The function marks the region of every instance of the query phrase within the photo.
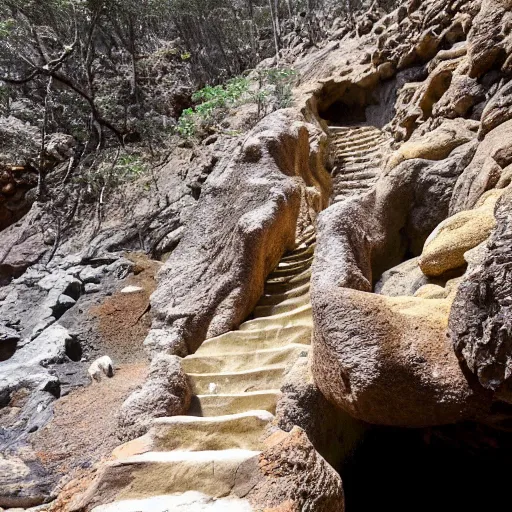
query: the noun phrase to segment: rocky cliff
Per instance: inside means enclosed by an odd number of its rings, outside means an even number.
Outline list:
[[[132,183],[104,207],[101,223],[92,226],[86,215],[56,229],[43,208],[23,202],[33,177],[27,169],[4,168],[0,221],[5,218],[0,257],[0,419],[0,507],[29,507],[47,503],[50,510],[205,510],[344,511],[343,467],[376,430],[396,428],[461,445],[461,451],[488,455],[497,462],[509,453],[511,412],[512,163],[511,6],[510,0],[410,0],[388,15],[374,7],[357,18],[355,29],[336,30],[319,48],[282,54],[297,68],[301,80],[294,91],[294,106],[268,115],[244,136],[215,136],[194,147],[175,148],[171,162],[159,171],[155,193],[143,193]],[[105,352],[116,362],[115,377],[85,386],[87,365]],[[68,196],[62,204],[63,216],[73,213],[73,201]],[[67,435],[70,448],[54,452]],[[88,433],[97,419],[96,440]],[[347,510],[358,508],[347,496]]]

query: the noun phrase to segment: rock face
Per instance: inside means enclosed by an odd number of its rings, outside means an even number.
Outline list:
[[[361,217],[354,217],[354,210],[348,215],[351,205],[343,203],[331,208],[321,215],[319,226],[320,237],[316,262],[313,269],[312,296],[314,323],[313,373],[317,384],[322,392],[328,399],[353,416],[370,423],[414,427],[449,423],[478,416],[480,409],[479,398],[472,390],[459,367],[457,359],[446,336],[446,330],[451,300],[431,300],[416,298],[378,296],[371,294],[371,262],[367,258],[372,252],[371,239],[360,232],[359,238],[348,238],[347,233],[354,233],[355,224],[361,226]],[[337,261],[328,255],[333,250],[339,255]],[[324,236],[329,239],[328,243],[321,243]]]
[[[490,192],[481,198],[474,209],[467,211],[463,211],[445,220],[434,230],[425,243],[424,249],[418,263],[423,273],[427,276],[435,277],[443,274],[450,270],[456,269],[466,264],[464,257],[465,253],[487,239],[495,226],[494,209],[502,190]]]
[[[464,367],[471,373],[481,386],[493,393],[496,399],[511,403],[512,399],[510,380],[510,356],[512,349],[512,338],[511,284],[512,260],[510,251],[512,236],[512,191],[509,187],[498,203],[496,214],[497,227],[487,242],[483,244],[477,257],[471,261],[469,269],[458,290],[450,316],[450,333],[456,353]]]
[[[134,456],[123,463],[112,462],[103,468],[96,482],[82,499],[73,504],[72,509],[92,509],[96,511],[123,510],[132,512],[144,510],[158,495],[172,503],[171,494],[185,502],[190,498],[189,489],[197,489],[207,503],[214,502],[219,506],[237,505],[233,510],[276,510],[291,511],[296,510],[330,512],[343,511],[343,491],[340,477],[315,450],[303,431],[296,426],[289,434],[278,430],[263,442],[261,452],[246,450],[231,450],[224,452],[176,452],[173,457],[158,457],[153,454]],[[212,472],[216,473],[216,479],[211,478]]]
[[[194,352],[205,338],[215,336],[234,328],[250,313],[262,292],[265,278],[276,264],[283,252],[293,246],[296,233],[308,225],[325,205],[329,183],[323,164],[326,141],[313,126],[297,121],[292,111],[282,111],[270,116],[257,125],[225,170],[212,174],[205,186],[200,201],[181,243],[168,260],[159,275],[159,287],[151,299],[155,318],[153,329],[145,343],[149,352],[153,354],[162,351],[183,355]]]

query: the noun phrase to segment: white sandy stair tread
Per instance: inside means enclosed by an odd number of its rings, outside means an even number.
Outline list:
[[[352,196],[366,192],[371,189],[376,182],[381,171],[381,166],[385,149],[389,146],[390,140],[386,134],[376,127],[363,125],[351,127],[330,127],[330,133],[333,141],[335,161],[333,173],[334,202],[340,201]]]
[[[310,229],[292,252],[287,254],[268,278],[264,293],[254,311],[254,318],[241,325],[239,329],[205,341],[195,354],[183,359],[183,367],[189,378],[195,394],[189,415],[155,419],[148,434],[119,447],[113,454],[114,460],[104,468],[99,484],[107,487],[111,503],[95,507],[94,512],[181,510],[236,511],[252,510],[246,500],[238,498],[246,494],[251,471],[265,447],[264,441],[271,431],[276,406],[286,369],[299,357],[307,355],[310,343],[312,323],[309,289],[310,271],[316,238],[314,230]],[[187,508],[188,499],[193,501],[195,508]],[[204,509],[197,503],[205,499]]]

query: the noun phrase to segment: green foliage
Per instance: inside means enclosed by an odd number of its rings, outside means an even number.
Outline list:
[[[183,112],[178,122],[177,131],[180,135],[186,138],[193,136],[199,128],[207,128],[215,126],[221,115],[226,109],[238,106],[250,99],[249,89],[251,82],[246,76],[239,76],[227,81],[225,85],[207,86],[193,94],[192,100],[197,103],[196,107],[187,109]]]
[[[193,108],[186,109],[180,117],[176,130],[178,134],[185,138],[192,137],[202,129],[214,128],[228,109],[248,103],[256,104],[258,108],[258,119],[270,111],[290,106],[292,97],[292,88],[297,76],[295,70],[287,68],[274,68],[257,71],[250,77],[243,75],[232,78],[223,85],[207,86],[192,95],[192,100],[198,104]]]
[[[135,180],[147,173],[148,169],[147,165],[140,156],[126,153],[120,156],[111,153],[110,156],[106,156],[102,161],[89,168],[88,171],[75,178],[76,183],[86,187],[87,192],[91,198],[103,198],[105,191],[112,190],[124,184]]]
[[[0,20],[0,38],[6,38],[10,36],[12,32],[15,27],[15,20],[11,18],[4,20]]]

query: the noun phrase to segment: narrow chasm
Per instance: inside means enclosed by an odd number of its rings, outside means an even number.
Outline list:
[[[463,510],[471,511],[498,510],[507,499],[508,491],[508,468],[512,450],[510,436],[502,436],[505,444],[497,445],[495,432],[489,437],[489,432],[475,425],[457,425],[436,431],[419,429],[400,429],[377,427],[370,429],[349,459],[338,469],[343,480],[347,512],[364,512],[378,509],[404,512],[412,510],[429,511],[436,510],[440,511]]]

